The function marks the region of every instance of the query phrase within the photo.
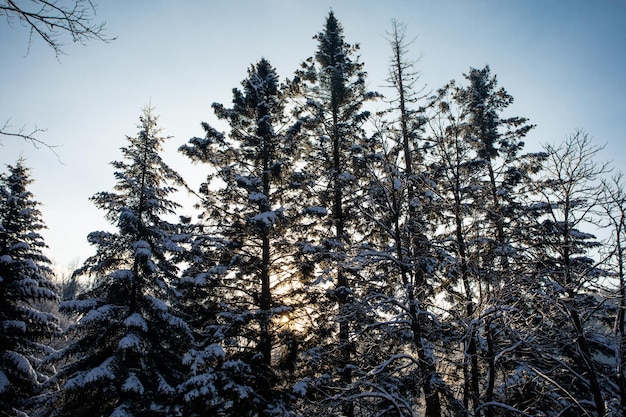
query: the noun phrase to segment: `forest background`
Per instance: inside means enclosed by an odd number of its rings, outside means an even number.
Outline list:
[[[151,98],[141,112],[138,135],[125,134],[120,157],[111,156],[115,182],[89,199],[111,225],[90,224],[89,241],[97,250],[74,275],[89,278],[78,287],[64,285],[57,322],[55,288],[38,231],[44,229],[37,206],[24,189],[32,184],[21,159],[2,176],[0,277],[2,329],[0,341],[0,414],[21,415],[20,408],[41,416],[105,414],[111,417],[153,415],[359,415],[494,416],[518,415],[626,415],[625,335],[626,283],[624,248],[626,200],[619,162],[604,163],[608,148],[581,128],[570,128],[563,140],[527,141],[537,122],[518,110],[514,96],[488,64],[472,66],[440,89],[421,84],[403,24],[393,21],[385,39],[391,53],[383,83],[394,86],[390,99],[374,92],[358,47],[349,44],[332,8],[314,39],[318,46],[284,85],[265,54],[248,68],[241,90],[232,89],[232,109],[227,99],[211,105],[216,118],[200,124],[204,134],[175,144],[181,154],[205,167],[204,177],[181,165],[171,169],[160,146],[172,137],[163,138]],[[62,148],[41,136],[48,130],[37,125],[15,128],[10,116],[2,127],[3,138],[24,140],[31,149],[47,150],[63,166]],[[185,197],[173,195],[186,177],[199,202],[200,216],[177,217]],[[68,201],[63,208],[66,223],[82,218]],[[65,200],[66,183],[56,181],[55,200]],[[65,52],[44,36],[61,62]],[[83,145],[80,159],[96,149]],[[26,43],[29,57],[35,44],[32,36]],[[68,100],[57,93],[57,110]],[[0,3],[2,14],[16,3]],[[588,51],[611,53],[595,44]],[[540,106],[541,115],[559,113]],[[82,180],[91,169],[73,174]],[[261,30],[267,22],[256,15]],[[164,67],[138,54],[156,68]]]
[[[114,180],[108,163],[117,159],[126,135],[134,135],[139,111],[149,103],[155,107],[165,134],[174,138],[166,143],[165,159],[196,189],[205,174],[175,150],[191,137],[202,135],[202,120],[223,128],[210,109],[212,102],[230,103],[232,88],[240,85],[250,64],[265,56],[277,69],[280,79],[290,77],[304,59],[312,55],[317,45],[313,38],[327,12],[332,9],[346,28],[346,42],[361,44],[359,54],[368,74],[368,88],[389,96],[391,90],[385,88],[390,54],[386,33],[393,18],[407,25],[407,38],[416,40],[410,47],[409,58],[418,59],[417,68],[425,92],[432,92],[469,70],[489,65],[501,84],[515,99],[511,114],[524,116],[537,126],[526,138],[527,150],[539,149],[541,143],[558,143],[577,128],[583,129],[599,144],[607,144],[599,158],[614,161],[618,169],[626,158],[622,123],[626,108],[623,70],[626,66],[625,30],[626,4],[620,0],[589,1],[385,1],[187,1],[183,3],[170,1],[132,2],[110,0],[97,5],[97,18],[106,22],[106,34],[117,39],[111,43],[91,42],[85,47],[65,39],[64,55],[58,56],[39,39],[28,42],[28,31],[17,22],[0,24],[0,72],[4,80],[0,103],[0,123],[8,122],[16,130],[46,129],[37,136],[55,148],[60,160],[46,148],[36,149],[24,141],[2,138],[0,164],[14,163],[20,155],[25,157],[35,180],[32,190],[43,207],[48,254],[60,271],[81,262],[95,251],[85,240],[90,231],[109,228],[101,213],[88,199],[98,191],[112,188]]]

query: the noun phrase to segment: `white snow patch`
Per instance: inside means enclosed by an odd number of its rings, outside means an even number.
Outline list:
[[[130,411],[128,406],[125,404],[123,404],[119,406],[108,416],[111,417],[133,417],[133,415]]]
[[[256,215],[252,218],[253,222],[258,223],[260,223],[267,227],[271,226],[275,223],[276,219],[276,213],[273,211],[269,211],[267,212],[261,213]]]
[[[138,328],[144,331],[148,331],[148,327],[146,322],[142,316],[138,313],[133,313],[124,321],[124,325],[127,327],[132,328]]]
[[[356,179],[356,177],[350,173],[346,171],[344,172],[338,176],[339,180],[347,182],[352,181]]]
[[[32,381],[36,381],[37,375],[30,362],[26,357],[16,352],[12,351],[7,351],[4,356],[11,362],[12,362],[17,370],[28,377]]]
[[[26,332],[26,324],[24,321],[18,320],[7,320],[2,323],[5,330],[12,329],[16,329],[23,333]]]
[[[308,384],[308,380],[305,379],[296,383],[293,387],[293,392],[297,395],[304,397],[306,395],[307,391]]]
[[[133,373],[131,373],[122,386],[122,390],[126,392],[134,392],[140,395],[144,393],[144,387],[138,377]]]
[[[91,383],[104,379],[113,380],[115,377],[112,370],[113,357],[108,357],[102,364],[97,367],[85,372],[81,372],[66,382],[64,388],[69,390],[83,387]]]
[[[119,349],[124,350],[131,349],[137,352],[141,351],[141,342],[140,338],[136,335],[132,333],[126,335],[119,341],[118,346]]]
[[[134,243],[133,246],[135,250],[135,256],[138,257],[144,257],[148,258],[152,256],[152,252],[150,246],[148,242],[144,240],[141,240]]]
[[[328,210],[324,207],[320,206],[313,206],[305,209],[305,213],[307,214],[323,216],[328,214]]]
[[[252,181],[245,177],[240,175],[236,175],[235,180],[238,184],[244,186],[248,187],[252,187],[253,185]]]
[[[268,200],[268,198],[264,193],[258,192],[251,192],[249,196],[249,201],[254,202],[263,202]]]
[[[163,311],[168,311],[169,307],[161,300],[157,298],[153,297],[147,297],[147,298],[151,303],[153,308],[160,311],[165,312]]]

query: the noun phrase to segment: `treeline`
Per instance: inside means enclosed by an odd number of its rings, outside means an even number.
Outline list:
[[[228,125],[226,134],[203,122],[204,136],[192,138],[178,150],[206,170],[206,179],[196,191],[198,216],[186,217],[172,193],[186,189],[185,179],[162,160],[163,137],[151,108],[142,112],[137,136],[129,136],[120,161],[113,162],[116,187],[91,197],[116,230],[91,232],[87,238],[97,251],[72,276],[89,278],[86,285],[61,294],[44,253],[41,213],[28,187],[32,180],[23,160],[11,166],[0,178],[0,416],[428,416],[626,416],[624,254],[626,194],[622,177],[597,160],[600,148],[579,130],[560,143],[535,153],[524,152],[524,139],[533,126],[526,118],[506,116],[514,100],[487,67],[469,70],[461,83],[452,82],[431,94],[423,95],[402,26],[395,22],[390,33],[389,97],[367,90],[365,67],[356,54],[358,47],[345,42],[342,26],[331,11],[319,35],[317,51],[285,82],[265,58],[252,65],[229,106],[214,103],[214,114]],[[603,240],[592,234],[603,229]]]

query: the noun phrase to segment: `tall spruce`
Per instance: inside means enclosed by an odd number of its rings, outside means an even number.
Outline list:
[[[213,288],[206,292],[211,297],[222,294],[217,314],[202,325],[212,332],[218,325],[222,340],[213,337],[214,333],[204,335],[203,340],[212,340],[211,346],[222,346],[223,361],[238,364],[251,372],[247,380],[242,380],[240,375],[225,376],[224,364],[212,370],[234,382],[217,394],[231,400],[228,413],[239,415],[285,415],[289,414],[291,390],[282,377],[294,371],[299,336],[288,327],[300,312],[299,307],[303,289],[295,265],[298,245],[296,240],[298,219],[304,211],[298,198],[298,176],[295,171],[298,155],[299,123],[292,123],[285,110],[287,93],[272,65],[264,58],[248,69],[248,77],[242,81],[243,90],[234,89],[231,109],[215,102],[213,108],[218,118],[227,122],[230,128],[228,138],[205,123],[206,138],[194,138],[179,149],[194,161],[208,164],[210,173],[202,189],[204,215],[200,219],[206,234],[221,243],[206,254],[219,253],[218,270],[210,264],[191,266],[187,281],[199,276],[207,277],[201,283]]]
[[[321,233],[314,247],[325,254],[324,259],[316,264],[321,281],[332,281],[332,289],[327,293],[337,306],[334,318],[325,320],[336,323],[335,341],[325,340],[331,343],[327,352],[339,352],[332,365],[326,360],[333,369],[333,374],[339,374],[338,380],[326,377],[324,372],[316,371],[317,376],[323,376],[324,384],[339,384],[335,388],[340,392],[353,381],[353,363],[355,348],[351,340],[352,326],[357,320],[357,287],[358,271],[350,255],[354,248],[359,219],[355,210],[359,196],[359,180],[354,164],[362,155],[364,149],[361,145],[365,137],[362,126],[369,116],[369,112],[364,109],[365,102],[378,96],[366,90],[364,69],[356,54],[359,45],[351,45],[345,42],[342,26],[331,11],[327,17],[322,31],[313,38],[319,43],[314,57],[308,59],[297,73],[300,97],[304,99],[299,111],[304,120],[309,139],[305,171],[316,179],[315,188],[316,205],[328,211],[326,231]],[[334,396],[346,416],[354,416],[354,405],[348,396]],[[318,357],[317,352],[310,357]]]
[[[115,226],[116,231],[97,231],[89,234],[88,241],[96,247],[96,254],[89,258],[75,274],[88,274],[92,280],[92,289],[73,300],[61,304],[61,310],[78,316],[77,323],[68,329],[69,344],[60,351],[58,379],[60,390],[52,396],[54,401],[46,414],[52,416],[140,416],[173,415],[177,386],[183,379],[182,358],[191,341],[189,328],[176,311],[177,301],[173,286],[179,271],[172,258],[181,252],[184,237],[178,234],[178,227],[165,218],[175,213],[179,205],[169,198],[182,182],[181,177],[162,160],[160,153],[166,137],[162,136],[152,109],[148,108],[141,113],[138,136],[127,137],[128,145],[121,148],[124,160],[113,162],[117,182],[112,192],[100,192],[92,197],[93,204],[106,211],[105,218]]]
[[[53,336],[60,331],[57,317],[44,309],[45,303],[56,303],[58,298],[57,291],[52,281],[52,272],[49,259],[42,253],[46,246],[40,231],[45,228],[38,203],[29,189],[33,181],[24,161],[20,158],[15,165],[7,165],[7,173],[0,174],[0,416],[23,416],[27,414],[30,398],[42,393],[42,385],[49,376],[42,366],[42,359],[53,350],[48,346]]]
[[[526,134],[534,127],[523,117],[502,118],[502,114],[513,102],[513,98],[504,88],[499,87],[496,76],[491,74],[490,68],[472,69],[464,76],[468,82],[468,86],[455,88],[454,101],[461,110],[460,121],[464,139],[476,149],[477,163],[483,163],[483,173],[480,213],[475,214],[483,218],[480,234],[474,239],[481,240],[480,258],[477,265],[482,282],[484,302],[481,308],[490,314],[482,314],[484,318],[483,329],[487,347],[484,357],[486,363],[487,379],[481,400],[483,404],[493,403],[496,388],[497,366],[495,359],[499,355],[497,335],[504,332],[496,330],[504,303],[502,292],[511,281],[512,264],[515,260],[516,244],[513,232],[522,214],[518,193],[526,177],[521,166],[527,158],[520,155]],[[491,417],[494,411],[492,406],[486,406],[486,416]]]

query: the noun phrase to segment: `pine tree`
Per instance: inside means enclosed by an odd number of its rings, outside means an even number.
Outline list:
[[[212,173],[202,187],[204,213],[201,218],[204,232],[197,241],[211,242],[205,255],[198,258],[186,274],[186,281],[208,287],[203,303],[212,305],[215,310],[202,318],[201,344],[196,350],[203,349],[208,356],[218,347],[222,358],[210,369],[212,377],[232,381],[215,390],[217,395],[230,401],[224,404],[230,414],[245,415],[286,415],[290,406],[290,389],[280,377],[295,367],[295,352],[299,343],[295,334],[287,329],[287,323],[301,313],[298,307],[303,291],[295,263],[297,252],[297,226],[304,209],[298,199],[298,176],[295,171],[298,156],[299,124],[293,124],[285,111],[287,92],[280,83],[276,71],[266,59],[262,59],[248,70],[248,77],[242,82],[243,90],[233,89],[232,109],[217,103],[212,105],[218,118],[227,121],[230,128],[228,139],[205,123],[205,139],[194,138],[179,150],[195,161],[208,164]],[[246,379],[224,368],[235,363],[251,374]],[[203,389],[197,384],[190,383],[189,388],[196,391]],[[218,296],[219,304],[209,302]],[[202,369],[203,375],[209,375],[206,369]]]
[[[78,322],[68,330],[69,343],[58,355],[60,367],[57,378],[61,387],[46,415],[101,416],[140,416],[171,415],[178,384],[183,380],[182,358],[191,342],[190,329],[177,312],[177,301],[173,286],[179,271],[172,258],[181,252],[185,237],[177,234],[177,226],[166,220],[179,206],[169,198],[183,179],[161,159],[162,144],[168,138],[161,136],[156,117],[148,107],[140,117],[139,134],[134,137],[127,137],[128,145],[121,148],[125,160],[112,163],[117,181],[113,192],[99,192],[91,198],[96,206],[106,211],[106,217],[116,228],[115,232],[99,231],[89,233],[88,240],[98,250],[76,273],[90,275],[93,280],[92,289],[78,298],[61,304],[61,310],[78,315]]]
[[[8,165],[8,173],[0,175],[0,416],[26,416],[27,400],[42,392],[42,384],[48,377],[42,366],[42,359],[53,350],[47,345],[59,330],[57,317],[37,307],[42,303],[58,301],[57,291],[52,281],[52,272],[49,259],[42,253],[46,246],[40,231],[45,228],[37,202],[28,188],[33,181],[24,161],[20,159],[15,165]]]

